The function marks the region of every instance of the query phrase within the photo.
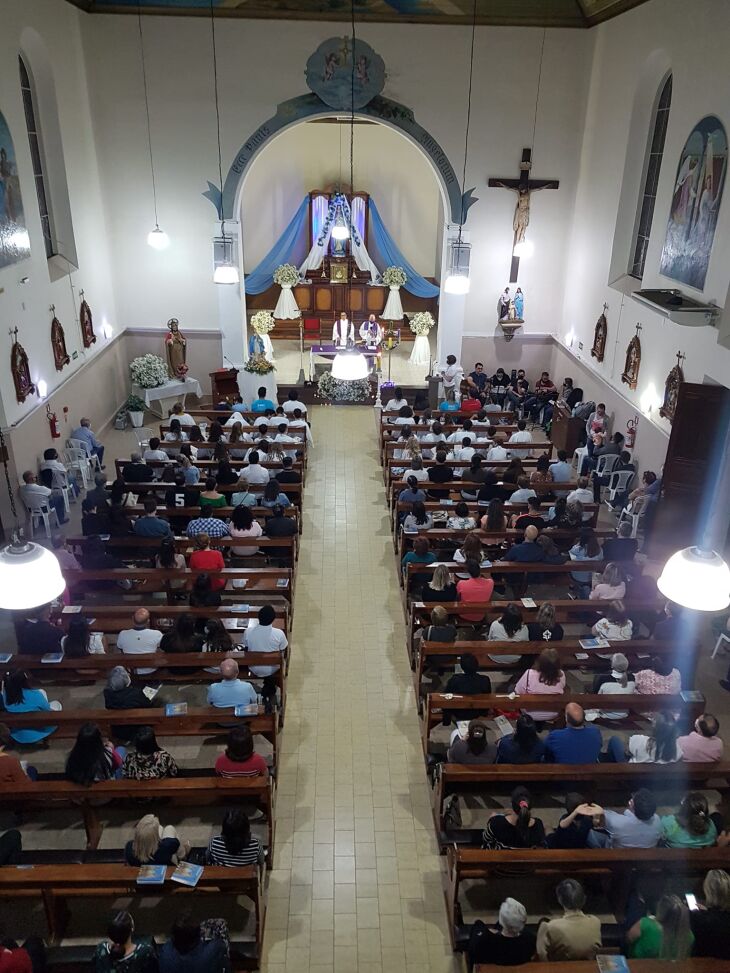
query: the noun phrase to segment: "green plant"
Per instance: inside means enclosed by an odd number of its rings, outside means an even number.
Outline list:
[[[124,405],[120,411],[121,413],[128,412],[144,412],[146,407],[144,400],[138,396],[131,394],[127,399]]]

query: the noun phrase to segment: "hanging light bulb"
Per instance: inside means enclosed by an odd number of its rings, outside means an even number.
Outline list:
[[[368,378],[369,370],[367,359],[356,349],[352,348],[337,354],[334,358],[331,371],[332,377],[338,380],[349,381],[353,381]]]
[[[16,535],[11,543],[0,549],[0,608],[8,610],[26,610],[47,604],[61,595],[66,586],[57,558],[47,549]]]
[[[677,552],[670,557],[657,581],[658,590],[669,600],[687,608],[700,611],[715,612],[726,610],[730,602],[730,569],[725,561],[717,552],[694,546]]]
[[[341,204],[338,203],[336,211],[335,222],[331,234],[332,237],[337,240],[344,240],[348,239],[350,235],[348,227],[341,209]]]
[[[513,256],[520,258],[530,258],[534,253],[534,244],[529,240],[525,239],[516,244],[513,249]]]
[[[152,188],[153,202],[155,221],[155,227],[147,234],[147,242],[150,247],[158,251],[165,250],[169,245],[169,237],[159,226],[157,211],[156,183],[151,136],[151,129],[146,68],[141,15],[141,10],[138,6],[138,26],[141,62],[146,116],[148,148]]]
[[[457,241],[451,243],[449,257],[449,270],[443,287],[447,293],[458,295],[464,295],[468,293],[470,288],[469,268],[471,244],[462,243],[460,236]]]
[[[232,263],[226,262],[216,266],[213,277],[214,283],[221,284],[234,284],[239,283],[239,273],[237,268]]]
[[[166,249],[169,245],[169,236],[157,224],[154,229],[147,234],[147,244],[154,249],[160,251]]]

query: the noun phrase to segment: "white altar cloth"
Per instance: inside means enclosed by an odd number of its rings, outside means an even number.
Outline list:
[[[188,375],[184,381],[177,379],[170,379],[162,385],[154,388],[145,389],[133,384],[132,393],[143,399],[147,408],[154,412],[152,403],[157,401],[160,416],[166,418],[171,406],[180,401],[185,407],[187,394],[191,394],[200,399],[203,391],[198,380]]]

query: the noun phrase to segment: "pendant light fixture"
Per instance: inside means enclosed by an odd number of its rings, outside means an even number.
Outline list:
[[[541,84],[546,34],[546,29],[543,27],[538,73],[535,108],[533,122],[533,129],[531,143],[531,161],[533,156],[534,150]],[[513,256],[519,258],[528,258],[532,256],[535,250],[534,243],[529,239],[525,239],[516,243],[513,248]]]
[[[0,428],[0,447],[11,512],[15,522],[11,543],[0,548],[0,608],[8,610],[29,610],[49,603],[61,595],[66,586],[58,561],[54,554],[45,547],[25,540],[18,520],[13,489],[9,474],[7,448],[3,434]]]
[[[218,213],[221,224],[221,237],[216,242],[220,250],[220,259],[215,260],[213,280],[215,284],[238,284],[240,280],[238,267],[234,259],[235,251],[233,238],[225,234],[225,220],[223,214],[223,190],[219,100],[217,66],[217,57],[215,27],[214,2],[210,0],[211,31],[215,104],[217,135],[217,148],[220,192]]]
[[[141,9],[138,4],[138,25],[143,83],[148,141],[148,148],[150,164],[153,200],[155,225],[153,229],[147,234],[147,244],[155,250],[165,250],[169,245],[169,236],[160,228],[159,223],[157,209],[156,184],[151,139],[151,131],[145,58],[142,26]]]
[[[465,216],[465,203],[464,198],[467,166],[473,75],[477,2],[473,0],[469,77],[467,104],[463,170],[461,190],[461,209],[458,236],[456,240],[451,242],[449,252],[448,272],[444,285],[444,289],[447,293],[455,295],[466,295],[470,288],[469,272],[471,245],[462,241],[462,233]]]

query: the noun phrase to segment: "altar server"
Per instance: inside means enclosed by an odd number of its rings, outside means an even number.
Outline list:
[[[350,342],[354,343],[355,338],[354,323],[348,320],[346,313],[343,311],[335,322],[333,328],[332,340],[336,347],[345,347]]]

